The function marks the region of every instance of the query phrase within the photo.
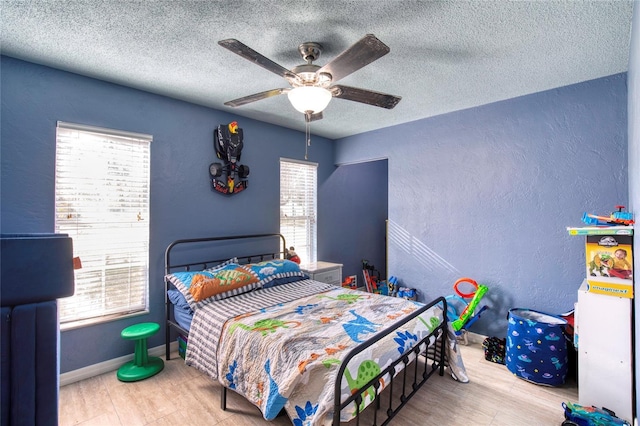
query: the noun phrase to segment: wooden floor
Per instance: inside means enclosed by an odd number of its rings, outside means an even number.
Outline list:
[[[175,353],[173,359],[165,363],[165,369],[156,376],[139,382],[123,383],[117,380],[115,372],[102,375],[62,387],[60,391],[59,425],[86,425],[125,426],[144,425],[165,426],[188,425],[292,425],[288,417],[282,416],[271,422],[265,421],[255,407],[233,392],[228,392],[227,411],[220,410],[219,385],[186,364]],[[391,423],[395,425],[447,426],[474,425],[560,425],[564,418],[561,403],[565,401],[577,402],[577,386],[571,378],[565,386],[556,388],[542,386],[530,383],[516,377],[504,366],[484,360],[482,346],[471,342],[468,346],[460,346],[470,382],[465,384],[454,381],[446,371],[443,378],[435,374]]]

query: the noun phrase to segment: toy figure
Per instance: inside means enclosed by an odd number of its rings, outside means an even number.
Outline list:
[[[238,123],[234,121],[226,125],[219,125],[214,132],[214,148],[218,159],[224,160],[224,165],[220,163],[212,163],[209,168],[212,187],[215,191],[227,194],[232,194],[240,192],[247,188],[247,178],[250,171],[248,166],[239,164],[243,147],[243,133],[242,129],[238,127]],[[222,179],[217,179],[224,174],[227,175]]]
[[[613,258],[609,254],[603,253],[605,254],[596,254],[593,259],[589,264],[589,272],[590,276],[596,276],[596,270],[600,276],[607,277],[611,276],[609,274],[610,269],[612,269],[614,262]]]
[[[398,288],[398,280],[395,276],[391,276],[388,280],[388,289],[387,294],[394,297],[397,296]]]
[[[286,254],[286,259],[296,263],[299,264],[300,264],[301,261],[295,250],[293,246],[291,246],[288,250]]]

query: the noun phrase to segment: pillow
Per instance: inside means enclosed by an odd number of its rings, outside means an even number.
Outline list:
[[[192,310],[186,299],[183,294],[179,291],[174,289],[169,289],[167,292],[169,300],[177,309],[192,311]]]
[[[246,292],[258,287],[258,278],[250,269],[244,268],[234,262],[217,269],[192,272],[176,272],[165,277],[182,293],[189,305],[194,310],[213,300],[219,300]]]
[[[191,323],[194,313],[190,306],[181,292],[175,289],[169,289],[167,292],[170,301],[174,306],[173,314],[173,319],[182,327],[189,332]]]
[[[299,279],[308,277],[305,273],[301,271],[298,264],[289,260],[279,259],[275,259],[253,264],[242,265],[256,274],[259,280],[259,286],[264,288],[266,286],[270,287],[276,284],[269,285],[273,280],[287,278],[296,277]]]
[[[225,261],[220,264],[213,267],[207,268],[203,270],[205,271],[212,272],[230,264],[238,264],[238,260],[237,257],[235,257]]]
[[[279,285],[293,282],[309,278],[307,274],[303,274],[303,276],[293,276],[280,278],[276,278],[266,283],[261,287],[263,288],[267,288],[274,287]]]

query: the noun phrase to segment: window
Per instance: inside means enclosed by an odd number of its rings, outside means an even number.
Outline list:
[[[280,233],[283,234],[289,247],[293,246],[303,263],[315,262],[317,247],[316,228],[317,206],[317,163],[297,161],[288,159],[280,159]]]
[[[148,311],[149,205],[150,179],[150,135],[139,134],[58,122],[57,127],[55,187],[55,232],[68,234],[73,240],[74,255],[80,258],[82,268],[75,270],[75,295],[59,300],[60,321],[64,328],[103,321],[124,315]]]

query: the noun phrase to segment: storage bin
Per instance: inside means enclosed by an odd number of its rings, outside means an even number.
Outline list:
[[[562,386],[565,382],[568,370],[567,342],[564,333],[564,329],[567,324],[566,320],[556,316],[528,309],[510,309],[508,317],[508,329],[506,349],[506,363],[508,370],[518,377],[537,384],[551,386]]]

